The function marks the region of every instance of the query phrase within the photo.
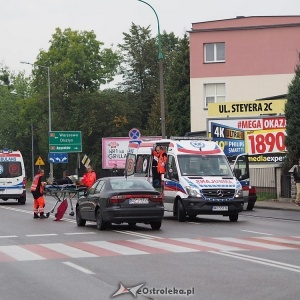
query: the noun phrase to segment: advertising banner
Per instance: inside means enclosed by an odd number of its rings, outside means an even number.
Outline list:
[[[124,169],[125,167],[127,150],[129,142],[133,140],[129,137],[114,137],[112,138],[102,138],[102,168],[105,169],[112,169],[114,166],[114,164],[117,164],[117,168],[120,169]],[[161,139],[161,136],[151,136],[147,137],[143,137],[143,140],[157,140]]]
[[[228,157],[237,155],[243,153],[249,153],[249,161],[252,163],[278,163],[282,162],[285,156],[286,149],[285,142],[285,131],[286,121],[285,117],[269,117],[253,118],[237,118],[215,119],[208,119],[208,132],[213,141],[217,142],[221,148]]]

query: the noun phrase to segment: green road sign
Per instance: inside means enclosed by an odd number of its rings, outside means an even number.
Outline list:
[[[49,152],[58,153],[65,153],[82,152],[82,139],[81,132],[79,131],[52,131],[50,132],[49,133]]]

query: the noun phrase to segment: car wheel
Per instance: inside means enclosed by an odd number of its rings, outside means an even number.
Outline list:
[[[249,211],[253,210],[254,206],[254,203],[248,203],[247,208],[248,212]]]
[[[137,224],[133,222],[129,222],[131,223],[128,223],[129,227],[135,227],[136,225]]]
[[[177,220],[180,222],[184,222],[186,219],[186,213],[185,211],[181,200],[178,200],[177,207]]]
[[[96,213],[96,225],[98,230],[103,230],[105,229],[107,224],[106,223],[105,221],[104,223],[103,217],[101,211],[101,209],[99,208]]]
[[[161,221],[159,222],[151,222],[150,225],[152,229],[153,230],[159,230],[161,227],[162,222]]]
[[[238,218],[238,214],[231,214],[233,215],[229,215],[229,218],[230,222],[237,222]]]
[[[82,219],[79,207],[77,207],[76,210],[76,218],[77,226],[81,227],[84,226],[85,226],[86,222],[86,220]]]
[[[21,196],[18,200],[18,203],[24,205],[26,202],[26,195],[23,195],[25,196]]]

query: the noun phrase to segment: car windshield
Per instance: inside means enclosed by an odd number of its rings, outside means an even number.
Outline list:
[[[234,176],[231,169],[225,156],[221,155],[179,155],[178,157],[179,167],[182,175],[187,176],[193,175],[206,176]]]
[[[125,179],[121,178],[119,179],[115,178],[117,179],[112,179],[110,182],[111,188],[114,190],[138,190],[153,190],[153,188],[151,184],[147,181],[144,179],[133,179],[135,178],[129,179]]]

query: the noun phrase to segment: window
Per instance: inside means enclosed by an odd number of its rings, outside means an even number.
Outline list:
[[[210,43],[208,44],[204,44],[204,62],[207,63],[221,62],[225,62],[225,43]]]
[[[0,178],[15,178],[21,176],[22,176],[22,170],[21,163],[19,162],[6,162],[2,161],[0,164]]]
[[[208,109],[208,104],[211,103],[221,102],[225,102],[225,83],[218,83],[216,84],[204,84],[204,100],[205,98],[204,108]]]

